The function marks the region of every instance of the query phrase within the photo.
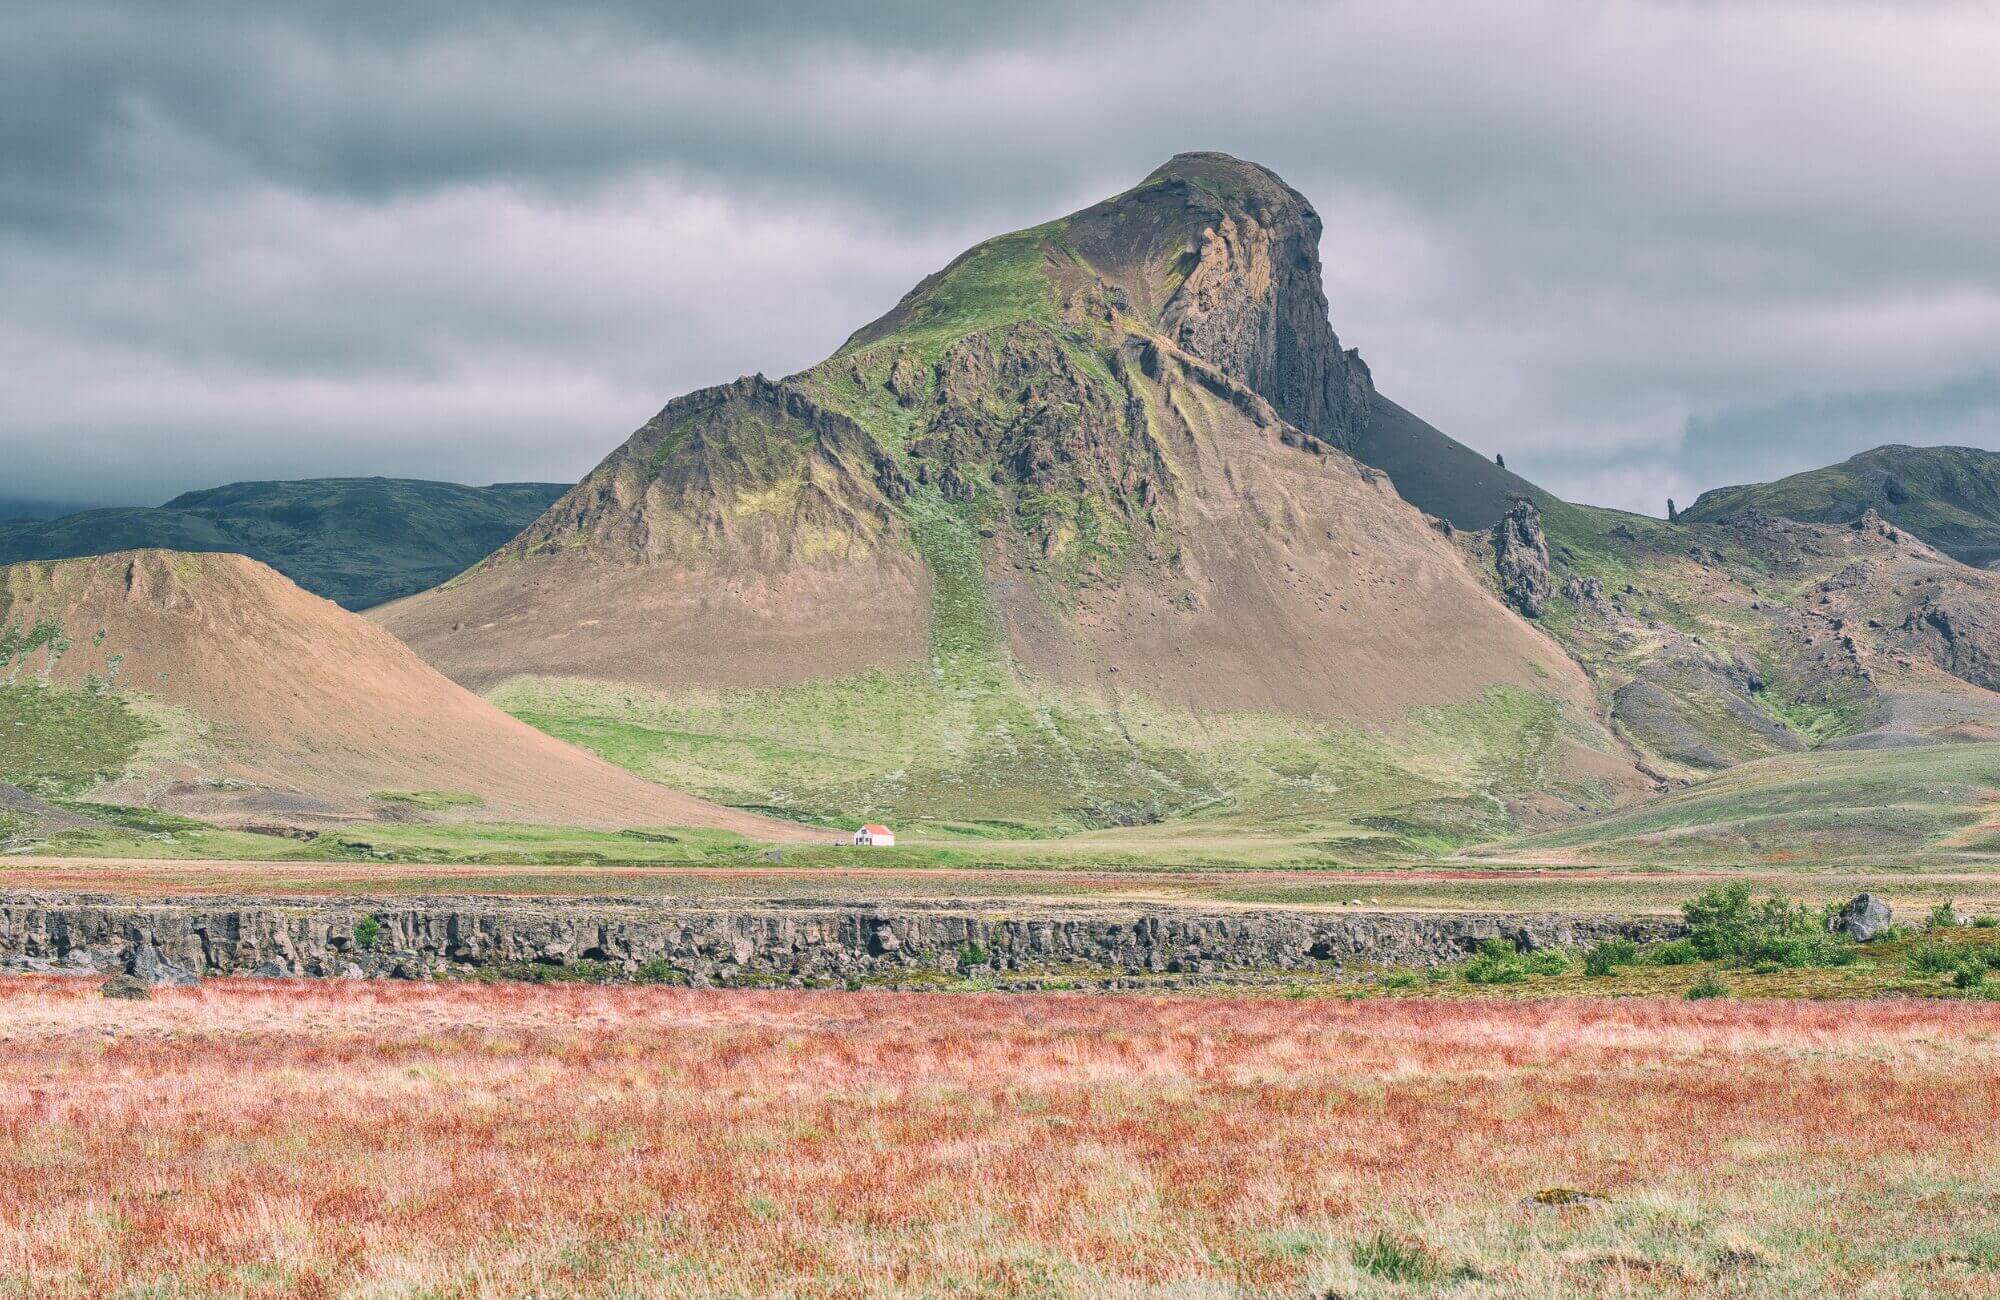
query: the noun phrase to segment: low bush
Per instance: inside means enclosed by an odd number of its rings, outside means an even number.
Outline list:
[[[1952,982],[1955,988],[1962,990],[1970,990],[1977,989],[1987,981],[1987,966],[1983,960],[1967,960],[1955,969]]]
[[[982,946],[976,943],[968,942],[960,947],[957,954],[957,969],[962,974],[978,969],[987,967],[990,963],[990,956]]]
[[[1701,959],[1688,939],[1678,939],[1657,945],[1647,953],[1644,960],[1651,964],[1662,966],[1681,966],[1694,964]]]
[[[1422,978],[1413,972],[1397,972],[1384,976],[1380,981],[1380,986],[1385,989],[1411,989],[1419,987],[1422,982]]]
[[[1929,931],[1956,928],[1960,922],[1954,899],[1935,905],[1927,915],[1924,928]]]
[[[1595,977],[1611,976],[1619,966],[1635,964],[1639,959],[1638,946],[1628,938],[1619,937],[1600,941],[1585,952],[1584,969],[1587,975]]]
[[[1923,975],[1937,975],[1956,969],[1960,962],[1960,957],[1945,946],[1933,942],[1920,945],[1912,950],[1905,959],[1911,973]]]
[[[1494,985],[1518,983],[1526,979],[1529,972],[1527,966],[1517,957],[1501,957],[1483,953],[1466,963],[1461,974],[1467,982],[1477,985]]]
[[[1974,919],[1973,924],[1976,928],[1985,929],[2000,928],[2000,916],[1990,915],[1982,915]]]
[[[1554,976],[1566,973],[1571,967],[1570,959],[1558,951],[1543,951],[1527,955],[1523,962],[1531,974],[1542,976]]]
[[[1713,973],[1708,973],[1699,978],[1687,991],[1686,996],[1687,1000],[1703,1000],[1729,997],[1729,986]]]

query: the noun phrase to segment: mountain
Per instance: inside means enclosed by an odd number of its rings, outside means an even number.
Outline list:
[[[1505,824],[1622,803],[1646,789],[1577,664],[1502,598],[1449,534],[1352,453],[1443,437],[1376,395],[1367,367],[1333,334],[1319,272],[1320,217],[1269,170],[1219,154],[1183,154],[1125,193],[1051,223],[983,242],[922,283],[818,366],[778,381],[757,375],[675,399],[518,537],[452,582],[373,612],[430,662],[524,718],[641,771],[731,803],[820,817],[866,814],[1032,832],[1188,816],[1323,825],[1334,839],[1461,838]],[[1502,472],[1461,513],[1478,518],[1513,482]]]
[[[796,837],[800,832],[663,789],[520,723],[439,675],[383,630],[243,556],[150,550],[0,568],[0,781],[35,796],[89,794],[99,801],[139,804],[220,820],[333,821],[373,817],[410,818],[427,806],[485,820],[614,827],[669,825],[720,826],[767,838]]]
[[[49,520],[0,523],[0,564],[76,557],[147,548],[246,554],[277,569],[307,589],[356,610],[433,586],[477,561],[517,533],[567,490],[568,485],[521,483],[475,487],[416,480],[361,478],[239,483],[185,494],[159,507],[94,509]]]
[[[1705,492],[1680,518],[1692,522],[1718,522],[1756,512],[1807,522],[1847,524],[1871,510],[1962,562],[1983,569],[2000,562],[2000,453],[1965,447],[1920,447],[1889,445],[1866,451],[1838,464],[1804,472],[1769,483],[1722,488]]]
[[[21,521],[50,520],[96,507],[94,503],[49,500],[43,498],[0,496],[0,524]]]

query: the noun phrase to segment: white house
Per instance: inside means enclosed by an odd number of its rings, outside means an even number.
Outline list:
[[[853,844],[860,846],[888,847],[895,845],[895,836],[887,827],[879,824],[866,824],[854,833]]]

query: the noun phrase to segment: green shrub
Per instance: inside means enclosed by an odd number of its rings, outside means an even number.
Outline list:
[[[1685,997],[1689,1000],[1703,1000],[1728,997],[1730,991],[1728,985],[1712,972],[1702,975],[1688,990]]]
[[[1985,929],[2000,928],[2000,916],[1990,915],[1982,915],[1974,919],[1973,924],[1975,928]]]
[[[1495,985],[1516,983],[1525,980],[1529,972],[1527,966],[1517,958],[1505,958],[1482,952],[1466,964],[1462,973],[1466,982],[1478,985]]]
[[[1385,989],[1410,989],[1418,987],[1423,980],[1414,972],[1397,972],[1384,976],[1380,981],[1380,986]]]
[[[1929,930],[1951,929],[1958,926],[1958,913],[1953,899],[1935,905],[1927,915],[1924,929]]]
[[[1975,959],[1966,961],[1955,969],[1952,982],[1954,987],[1961,990],[1970,990],[1978,988],[1985,983],[1987,975],[1986,962]]]
[[[1488,938],[1479,942],[1475,950],[1477,955],[1494,958],[1510,959],[1520,956],[1520,949],[1514,944],[1501,938]]]
[[[957,956],[957,969],[962,974],[978,969],[987,967],[990,963],[990,956],[982,946],[973,942],[968,942],[959,948]]]
[[[1566,973],[1571,967],[1570,959],[1558,951],[1543,951],[1529,954],[1524,958],[1524,964],[1530,973],[1539,976],[1556,976]]]
[[[632,977],[635,982],[651,984],[686,984],[688,979],[685,973],[673,966],[664,958],[655,958],[639,966]]]
[[[1851,957],[1851,945],[1828,933],[1820,916],[1806,906],[1773,893],[1760,903],[1754,901],[1748,882],[1736,881],[1709,891],[1683,904],[1682,910],[1689,929],[1687,940],[1698,957],[1752,964],[1772,961],[1785,968],[1840,964],[1844,954]]]
[[[366,915],[354,926],[354,940],[356,947],[364,951],[372,949],[378,938],[382,927],[378,919],[372,915]]]
[[[1619,966],[1635,964],[1639,959],[1638,947],[1631,939],[1620,937],[1600,941],[1587,950],[1584,960],[1585,974],[1595,977],[1611,976]]]
[[[1643,959],[1648,963],[1661,966],[1679,966],[1695,964],[1699,959],[1692,943],[1686,939],[1678,939],[1660,944],[1649,951]]]
[[[1948,948],[1936,943],[1925,943],[1913,949],[1907,956],[1907,966],[1912,973],[1926,975],[1941,974],[1954,969],[1959,965],[1959,957]]]

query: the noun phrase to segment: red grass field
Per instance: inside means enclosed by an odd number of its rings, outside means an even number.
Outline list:
[[[668,989],[223,981],[134,1004],[101,999],[92,981],[0,979],[0,1295],[486,1296],[491,1295],[2000,1295],[2000,1006],[1935,1003],[1434,1002],[682,991]],[[1523,1206],[1524,1197],[1557,1185],[1603,1194],[1605,1203],[1567,1210]]]

